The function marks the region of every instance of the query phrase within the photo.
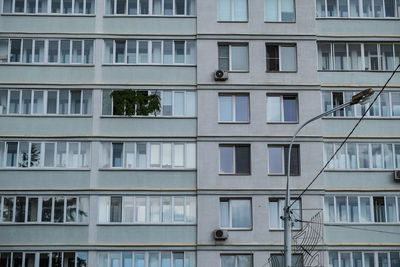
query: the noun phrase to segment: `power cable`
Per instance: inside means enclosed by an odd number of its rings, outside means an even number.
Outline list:
[[[347,141],[353,133],[364,118],[378,98],[399,68],[400,64],[399,64],[392,73],[391,75],[382,88],[378,93],[374,99],[369,106],[355,125],[350,132],[342,142],[340,145],[333,154],[323,167],[315,177],[309,184],[299,195],[289,206],[288,208],[291,208],[295,202],[299,200],[301,197],[310,187],[316,180],[324,171],[329,164],[334,158],[338,152],[343,146]]]

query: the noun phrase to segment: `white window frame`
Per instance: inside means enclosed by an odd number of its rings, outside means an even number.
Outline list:
[[[269,73],[282,72],[286,73],[291,73],[298,72],[298,67],[297,44],[295,43],[266,43],[266,63],[268,62],[269,58],[268,59],[267,47],[270,46],[277,46],[278,48],[279,70],[269,70],[267,66],[269,65],[267,63],[266,66],[266,72]],[[282,47],[294,47],[295,51],[295,70],[283,70],[282,57],[282,50],[281,52]]]
[[[272,94],[267,94],[267,105],[268,103],[268,97],[280,97],[280,114],[281,120],[279,121],[269,121],[268,118],[268,113],[267,116],[267,123],[275,124],[278,123],[293,124],[297,124],[299,121],[299,99],[298,94],[293,94],[287,93],[289,94],[283,93],[285,94],[274,93],[270,93]],[[294,121],[285,121],[284,116],[285,116],[284,109],[284,101],[283,101],[285,97],[295,97],[296,101],[296,120]]]
[[[251,197],[247,198],[246,197],[242,198],[220,198],[219,201],[219,206],[220,204],[221,206],[221,202],[227,202],[228,204],[228,220],[229,226],[227,227],[223,227],[221,226],[222,222],[222,215],[220,210],[219,209],[219,214],[220,219],[219,219],[221,228],[233,230],[251,230],[253,227],[253,205],[252,201],[253,202]],[[232,216],[232,207],[231,200],[236,201],[240,200],[245,201],[249,201],[250,205],[250,227],[233,227],[232,224],[233,217]],[[219,208],[220,209],[220,205],[219,207]]]
[[[249,59],[249,43],[219,43],[218,46],[218,48],[223,46],[228,47],[229,55],[228,54],[229,62],[229,69],[226,71],[233,72],[249,72],[249,64],[250,66]],[[247,69],[240,70],[238,69],[233,69],[232,66],[232,59],[234,56],[234,54],[232,52],[232,47],[235,46],[246,47],[247,49]],[[218,54],[218,62],[220,57]],[[218,63],[219,65],[219,62]]]
[[[249,93],[219,93],[218,96],[218,123],[231,123],[244,124],[248,124],[250,121],[250,97]],[[237,121],[236,114],[236,97],[239,96],[243,96],[247,97],[248,101],[248,117],[246,121]],[[222,96],[230,96],[232,101],[231,100],[232,109],[230,112],[232,116],[232,120],[230,121],[225,121],[221,120],[220,107],[221,109],[220,97],[224,97]]]

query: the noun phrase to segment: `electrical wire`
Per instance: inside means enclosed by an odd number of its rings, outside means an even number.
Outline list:
[[[381,230],[366,229],[364,228],[347,225],[342,225],[330,224],[317,222],[301,220],[295,220],[299,222],[310,223],[317,224],[327,226],[339,227],[343,228],[347,228],[359,230],[374,232],[380,233],[391,234],[400,235],[400,233],[398,232],[385,231]]]
[[[400,64],[399,64],[392,73],[391,75],[379,92],[378,92],[376,96],[369,106],[355,125],[350,132],[342,142],[340,145],[333,154],[323,167],[318,173],[315,177],[301,193],[296,198],[289,206],[288,208],[291,208],[295,202],[299,200],[303,194],[307,191],[316,180],[324,171],[326,168],[334,158],[338,152],[343,146],[347,141],[353,133],[364,118],[378,98],[399,68]]]

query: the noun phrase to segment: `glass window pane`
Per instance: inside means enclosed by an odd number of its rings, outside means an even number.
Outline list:
[[[23,51],[22,62],[25,63],[32,63],[32,55],[33,49],[32,51],[33,40],[29,39],[24,39],[23,42]]]
[[[325,207],[324,211],[325,221],[330,222],[335,222],[335,216],[334,201],[334,197],[325,197],[325,202],[324,200]]]
[[[66,147],[66,142],[57,142],[57,148],[56,163],[56,167],[66,167],[67,158]]]
[[[196,64],[197,59],[196,50],[196,41],[186,41],[186,64]],[[186,1],[190,1],[192,0],[188,0]]]
[[[374,257],[374,253],[364,253],[364,266],[367,267],[373,267],[375,266]]]
[[[161,63],[161,42],[152,41],[152,63]]]
[[[29,142],[20,142],[19,145],[19,154],[18,167],[28,167],[29,165]]]
[[[67,90],[60,90],[59,93],[59,114],[68,114],[68,109],[69,95],[69,91]]]
[[[279,45],[268,45],[266,46],[267,60],[267,71],[279,71],[281,70],[279,65]]]
[[[294,0],[282,0],[281,5],[281,21],[288,22],[294,22],[295,18],[294,13]]]
[[[77,220],[77,198],[75,197],[67,197],[66,200],[66,222],[76,222]]]
[[[20,112],[20,91],[10,91],[9,109],[9,114],[19,114]]]
[[[278,0],[265,0],[264,4],[265,12],[265,21],[279,21],[278,12]]]
[[[336,17],[337,15],[337,4],[336,0],[327,0],[327,8],[328,16],[331,17]]]
[[[70,40],[61,40],[61,63],[70,63]]]
[[[320,70],[328,70],[332,69],[331,60],[331,45],[329,44],[318,44],[318,65]]]
[[[131,15],[136,15],[137,13],[137,0],[128,0],[128,14]]]
[[[120,258],[121,254],[117,252],[113,252],[115,253],[110,253],[109,255],[110,260],[109,265],[111,267],[120,267]]]
[[[174,197],[174,222],[183,222],[184,220],[184,197]]]
[[[241,95],[236,95],[235,99],[236,101],[236,108],[235,113],[236,121],[241,122],[245,122],[249,121],[249,96]]]
[[[142,14],[149,14],[149,4],[148,0],[139,0],[139,13]]]
[[[36,254],[34,253],[25,253],[25,262],[24,266],[27,267],[33,267],[35,266],[35,262]],[[8,267],[8,264],[4,265],[4,264],[5,263],[1,264],[0,265],[4,267]]]
[[[10,62],[21,62],[21,46],[22,40],[20,39],[11,39],[11,45],[10,58]]]
[[[182,252],[173,252],[173,266],[176,267],[184,267],[183,263],[184,259],[184,253]]]
[[[156,223],[160,222],[160,197],[150,197],[150,222],[155,223]]]
[[[178,15],[184,15],[185,13],[185,1],[183,0],[175,0],[175,14]]]
[[[72,63],[82,63],[82,41],[78,41],[74,40],[73,42],[72,40]],[[83,5],[83,2],[82,3]]]
[[[361,44],[348,44],[348,49],[349,57],[348,55],[349,63],[349,69],[354,70],[362,70],[361,48]]]
[[[116,14],[125,14],[126,2],[125,0],[116,0]]]
[[[194,143],[186,143],[185,148],[186,146],[185,157],[185,167],[188,168],[196,168],[196,144]]]
[[[399,252],[390,252],[390,263],[392,267],[396,267],[400,265],[400,261]]]
[[[235,267],[235,256],[233,255],[222,255],[221,258],[221,266],[224,267]]]
[[[278,207],[279,209],[278,202],[279,201],[274,201],[270,200],[269,203],[269,224],[270,228],[274,228],[276,229],[280,227],[280,221],[279,223],[280,218],[279,213]]]
[[[349,211],[349,221],[352,222],[359,222],[358,209],[358,198],[356,197],[348,197]]]
[[[7,155],[6,166],[9,167],[16,167],[17,165],[17,153],[18,143],[16,142],[7,142]]]
[[[51,222],[52,220],[52,215],[51,217],[53,202],[53,198],[49,197],[43,197],[42,200],[42,210],[41,221],[44,222]]]
[[[359,1],[357,0],[350,0],[350,17],[360,17]]]
[[[94,41],[92,40],[84,40],[84,56],[83,63],[86,64],[92,64],[93,62],[93,57],[94,51],[93,53]],[[90,3],[90,0],[86,0],[86,7],[88,7],[88,3]]]
[[[146,41],[139,41],[139,59],[138,63],[148,63],[148,42]]]
[[[32,90],[23,90],[22,93],[22,114],[31,114],[31,106]]]
[[[7,114],[7,107],[8,91],[6,90],[0,90],[0,114]]]
[[[279,55],[281,59],[281,71],[296,71],[297,67],[296,51],[296,47],[294,46],[280,46],[280,55]]]
[[[112,167],[123,167],[122,163],[123,147],[123,143],[112,143]]]
[[[385,144],[383,145],[384,151],[384,168],[387,169],[393,169],[393,157],[392,144]]]
[[[31,197],[29,198],[28,199],[28,208],[27,221],[30,222],[37,222],[38,220],[38,198],[36,197]]]
[[[334,64],[335,70],[347,70],[347,53],[346,44],[342,44],[336,43],[334,45]]]
[[[282,147],[278,146],[268,146],[268,156],[269,160],[268,161],[269,169],[269,173],[272,174],[283,174],[283,160]]]
[[[372,219],[371,214],[371,209],[370,198],[368,197],[360,197],[360,221],[363,222],[371,222]]]
[[[125,148],[125,159],[126,163],[125,164],[125,168],[134,168],[135,164],[135,143],[130,142],[126,142],[125,144],[124,142]]]
[[[134,214],[134,197],[128,196],[124,197],[123,198],[123,215],[124,213],[123,220],[125,222],[133,222]]]
[[[33,100],[33,114],[44,114],[44,102],[43,104],[44,98],[44,91],[33,91],[34,95]]]
[[[235,164],[236,170],[235,168],[235,173],[240,174],[250,174],[250,146],[248,145],[236,145],[235,148]]]
[[[13,252],[13,267],[22,267],[23,253],[21,252]],[[41,266],[40,266],[38,267],[43,267]]]
[[[188,222],[195,222],[196,220],[196,197],[186,197],[185,215],[187,223]]]
[[[79,144],[80,143],[68,143],[68,167],[77,168],[81,167],[80,164]]]
[[[221,146],[219,147],[220,153],[220,172],[223,173],[233,173],[234,152],[234,147],[232,146]]]
[[[346,197],[336,197],[336,213],[338,217],[338,221],[341,222],[346,222],[348,221],[347,216],[347,208]]]
[[[153,167],[160,167],[160,144],[150,144],[150,166]]]
[[[371,145],[372,153],[372,168],[383,168],[382,161],[383,160],[382,155],[382,146],[379,144],[373,144]]]
[[[162,98],[162,115],[167,116],[171,116],[172,114],[172,92],[166,92],[168,91],[164,92],[163,91]]]
[[[105,223],[109,222],[110,214],[110,197],[99,197],[98,200],[99,204],[98,217],[99,223]]]
[[[397,221],[396,216],[396,201],[395,197],[387,197],[385,198],[386,212],[386,222],[395,222]]]
[[[218,3],[218,20],[221,21],[230,21],[231,19],[231,0],[219,0]]]
[[[171,197],[162,197],[162,222],[171,222],[171,217],[172,219],[171,213],[172,209],[171,208]]]
[[[48,11],[48,4],[47,0],[38,0],[38,13],[47,13]]]
[[[122,252],[122,267],[132,267],[132,252]],[[103,266],[106,267],[108,266]]]
[[[84,12],[84,0],[75,0],[74,3],[74,13],[77,14],[83,14]]]
[[[392,116],[400,116],[400,93],[391,92],[392,106]]]
[[[173,45],[172,41],[164,41],[163,54],[163,63],[166,64],[172,64],[172,55]],[[164,0],[164,3],[166,3],[166,0]]]
[[[89,197],[79,197],[79,205],[78,216],[79,222],[84,223],[88,223],[89,215]]]
[[[377,50],[377,44],[365,44],[364,47],[365,66],[365,70],[378,70],[380,69],[379,64]]]
[[[76,252],[77,267],[87,267],[87,261],[88,259],[87,252]]]
[[[391,44],[382,44],[380,45],[381,55],[381,60],[382,70],[393,70],[394,68],[393,46],[392,44]]]
[[[220,201],[220,219],[221,227],[226,228],[230,227],[229,216],[229,202],[227,201]]]
[[[125,61],[125,48],[126,40],[116,40],[115,43],[116,48],[115,49],[115,63],[124,63]]]
[[[162,167],[165,168],[171,168],[172,166],[172,144],[168,143],[164,143],[166,144],[162,144]]]
[[[218,48],[218,59],[219,69],[226,70],[230,70],[229,59],[229,46],[227,45],[219,45]]]
[[[110,222],[121,222],[122,220],[122,197],[111,196],[110,215]]]
[[[174,167],[184,167],[184,144],[174,144]]]
[[[283,96],[283,110],[284,116],[283,120],[286,122],[296,122],[297,120],[297,97],[295,96]]]
[[[71,14],[72,12],[72,0],[63,0],[63,13],[66,14]]]
[[[102,115],[112,115],[112,101],[111,94],[112,90],[103,90],[102,101]]]
[[[174,92],[174,115],[177,116],[183,116],[184,114],[185,105],[184,100],[184,92]]]
[[[55,197],[54,212],[54,222],[64,222],[64,197]]]
[[[358,145],[359,163],[359,168],[369,168],[369,162],[368,145],[366,144],[360,144]]]
[[[231,210],[232,214],[231,213],[232,227],[235,228],[250,228],[251,226],[251,204],[250,200],[231,200],[230,202],[231,206]]]
[[[232,70],[240,70],[247,71],[248,69],[248,45],[244,46],[234,45],[236,46],[231,46],[231,51],[232,55],[231,62],[232,65],[231,66]]]
[[[223,122],[228,122],[233,121],[233,111],[232,100],[233,96],[224,95],[220,95],[219,98],[219,120]]]
[[[82,91],[72,91],[72,90],[70,91],[71,95],[70,112],[70,114],[80,114],[81,112],[81,97]]]
[[[162,13],[162,0],[153,0],[153,10],[152,14],[155,15],[161,15]]]
[[[137,267],[145,267],[145,253],[143,252],[135,252],[134,256],[135,260],[134,266]]]
[[[185,42],[183,41],[176,41],[174,42],[175,50],[175,56],[174,63],[185,63],[185,59],[184,55],[185,49]]]
[[[136,46],[136,40],[127,40],[127,63],[130,64],[136,64],[137,61],[136,56],[137,56],[136,51],[137,47]]]
[[[55,143],[45,143],[45,148],[44,165],[46,167],[54,167],[55,159]]]
[[[233,0],[234,10],[234,21],[247,21],[247,0]]]
[[[12,11],[13,1],[11,0],[4,0],[3,3],[3,13],[11,13]]]
[[[147,168],[147,157],[146,148],[146,144],[137,144],[136,165],[136,167],[139,168]]]
[[[354,169],[358,168],[357,167],[357,157],[356,144],[347,143],[347,149],[346,160],[347,168]]]
[[[113,63],[113,45],[114,41],[112,40],[104,40],[104,63]]]
[[[48,91],[47,94],[47,114],[56,114],[57,112],[57,91]]]
[[[136,197],[135,217],[135,221],[138,222],[145,222],[146,220],[146,197]]]
[[[16,197],[16,201],[15,218],[15,222],[25,222],[26,197]]]

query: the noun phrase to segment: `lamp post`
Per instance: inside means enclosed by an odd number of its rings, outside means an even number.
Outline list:
[[[330,110],[310,119],[301,125],[292,137],[289,147],[288,152],[287,175],[286,194],[285,199],[284,214],[282,219],[284,220],[284,267],[292,267],[292,263],[291,236],[291,226],[292,228],[290,205],[290,179],[291,151],[293,143],[297,135],[300,131],[304,127],[311,122],[337,111],[345,108],[352,105],[359,104],[365,104],[370,98],[374,93],[373,89],[369,88],[369,89],[364,90],[357,94],[353,96],[351,100]]]

